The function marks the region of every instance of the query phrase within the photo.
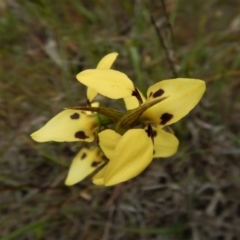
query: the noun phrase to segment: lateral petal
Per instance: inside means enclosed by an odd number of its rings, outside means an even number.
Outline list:
[[[165,80],[157,83],[150,87],[147,92],[148,97],[147,102],[160,97],[167,97],[166,99],[150,108],[143,113],[141,117],[141,121],[156,123],[162,126],[171,124],[179,120],[186,115],[195,107],[202,97],[206,89],[205,82],[201,80],[194,79],[190,79],[178,78],[179,79]]]
[[[69,186],[77,183],[81,181],[86,177],[92,173],[98,168],[104,164],[104,160],[101,156],[99,149],[93,148],[95,149],[88,149],[84,148],[79,151],[79,152],[75,157],[72,162],[66,179],[65,184]]]
[[[165,131],[161,129],[162,128],[158,126],[153,128],[155,134],[154,137],[154,153],[153,157],[155,158],[162,157],[168,157],[174,155],[177,151],[179,143],[178,139],[172,134]]]
[[[152,160],[153,156],[153,144],[151,139],[148,135],[144,129],[131,129],[126,132],[122,137],[116,146],[114,154],[107,167],[106,173],[104,177],[104,185],[109,186],[123,182],[128,180],[138,175],[149,165]]]
[[[115,148],[117,144],[121,138],[121,135],[114,131],[110,129],[108,129],[103,131],[98,134],[99,140],[99,144],[102,150],[108,159],[111,159],[114,153]]]
[[[135,88],[132,82],[127,76],[127,75],[121,72],[115,70],[109,69],[89,69],[91,70],[86,70],[81,72],[76,76],[78,80],[80,82],[88,87],[95,89],[96,91],[104,96],[114,99],[117,99],[126,97],[131,96]]]
[[[98,128],[99,124],[97,115],[88,115],[83,112],[84,111],[71,109],[66,109],[58,114],[49,121],[41,128],[37,131],[31,134],[31,136],[35,141],[40,142],[52,141],[61,142],[66,142],[83,141],[90,142],[94,140],[94,131]]]
[[[92,88],[90,88],[88,87],[87,90],[87,98],[90,103],[96,96],[98,92],[94,89]]]

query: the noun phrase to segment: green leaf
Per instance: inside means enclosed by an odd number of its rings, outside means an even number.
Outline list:
[[[17,229],[10,233],[2,237],[1,240],[6,240],[19,239],[17,238],[31,231],[36,231],[40,229],[38,228],[44,228],[47,223],[49,219],[43,219],[29,224]]]

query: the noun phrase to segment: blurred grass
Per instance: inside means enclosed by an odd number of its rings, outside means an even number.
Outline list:
[[[161,1],[109,1],[103,0],[91,1],[2,0],[0,4],[0,140],[0,204],[1,239],[144,239],[194,239],[229,239],[234,240],[239,239],[240,209],[239,183],[240,171],[239,157],[240,153],[239,132],[240,106],[240,58],[238,53],[240,49],[240,2],[232,0],[192,0],[165,0],[168,15],[173,28],[173,37],[167,26]],[[150,21],[150,14],[154,17],[167,44],[173,47],[176,63],[180,67],[179,76],[203,79],[207,84],[207,91],[200,105],[188,116],[172,127],[181,143],[178,154],[168,159],[155,160],[143,174],[125,184],[110,188],[99,188],[92,185],[89,178],[75,186],[69,188],[64,186],[67,168],[75,154],[82,145],[78,143],[35,143],[29,138],[30,133],[42,126],[46,121],[65,107],[85,104],[85,88],[76,81],[75,76],[81,70],[95,67],[100,58],[109,52],[116,51],[120,54],[114,67],[126,73],[143,92],[150,85],[162,79],[172,78],[173,74],[167,60],[165,52]],[[103,99],[103,104],[108,105],[114,104]]]

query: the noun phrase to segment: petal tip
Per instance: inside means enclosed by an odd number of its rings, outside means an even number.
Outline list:
[[[34,141],[39,142],[43,142],[47,141],[47,140],[41,137],[39,133],[39,131],[35,131],[37,132],[33,132],[30,136]]]

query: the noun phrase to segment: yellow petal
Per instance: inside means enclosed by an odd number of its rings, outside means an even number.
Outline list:
[[[90,103],[96,96],[97,94],[97,91],[95,89],[91,88],[87,88],[87,98]]]
[[[109,54],[108,54],[101,59],[97,66],[97,69],[110,69],[112,65],[116,59],[118,55],[118,53],[114,52]],[[96,90],[92,88],[88,88],[87,91],[87,98],[89,101],[90,102],[96,97],[97,93],[97,91]]]
[[[175,154],[178,148],[179,142],[177,138],[172,134],[165,131],[160,128],[162,127],[154,127],[153,129],[155,134],[154,137],[154,158],[161,157],[167,157],[171,156]]]
[[[86,177],[92,173],[98,168],[104,164],[104,160],[103,160],[99,151],[100,150],[95,148],[90,150],[83,147],[75,157],[72,162],[66,179],[65,184],[69,186],[77,183],[81,181]]]
[[[35,141],[40,142],[52,141],[63,142],[83,141],[90,142],[94,140],[94,131],[98,128],[99,124],[98,120],[97,115],[88,115],[83,112],[84,111],[78,110],[66,109],[58,114],[54,117],[41,128],[37,131],[32,134],[31,136]]]
[[[91,105],[93,107],[99,107],[100,105],[100,103],[98,102],[92,102]]]
[[[102,150],[108,159],[111,159],[113,155],[114,151],[115,148],[117,144],[121,138],[121,135],[110,129],[108,129],[103,131],[98,134],[99,140],[99,144]]]
[[[114,52],[109,54],[108,54],[101,59],[97,66],[97,69],[110,69],[112,65],[116,59],[118,55],[118,53]]]
[[[114,154],[107,167],[106,173],[104,177],[104,185],[108,186],[120,183],[128,180],[138,175],[149,165],[152,160],[153,156],[153,144],[151,139],[148,135],[144,129],[131,129],[124,134],[116,146]]]
[[[157,98],[158,97],[167,97],[166,99],[150,108],[143,113],[141,117],[141,121],[156,123],[162,125],[162,126],[171,124],[178,121],[187,114],[195,107],[202,97],[206,89],[205,82],[201,80],[194,79],[190,79],[178,78],[180,79],[165,80],[155,84],[148,89],[147,94],[148,98],[147,102]]]
[[[113,99],[117,99],[126,97],[131,96],[135,88],[131,80],[124,73],[110,69],[92,69],[90,70],[86,70],[81,72],[76,76],[79,81],[86,86],[94,89],[99,93],[105,96]]]
[[[125,106],[127,110],[135,109],[135,108],[139,107],[139,103],[138,99],[134,96],[132,96],[124,98],[124,100]],[[146,99],[143,95],[139,89],[138,91],[140,94],[143,101],[143,104],[146,100]]]
[[[106,172],[107,166],[108,165],[104,166],[97,174],[96,173],[92,179],[93,183],[96,185],[104,185],[104,176]]]

